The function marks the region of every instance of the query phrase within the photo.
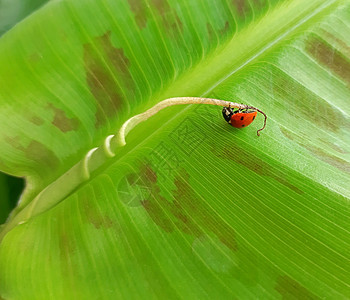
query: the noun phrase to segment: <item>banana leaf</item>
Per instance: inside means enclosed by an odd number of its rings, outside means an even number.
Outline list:
[[[26,186],[19,203],[0,230],[0,296],[4,299],[158,299],[208,299],[346,299],[350,297],[350,49],[350,1],[252,0],[84,0],[50,1],[3,35],[0,40],[0,171],[26,179]],[[256,131],[264,121],[260,115],[248,128],[236,129],[226,123],[219,107],[201,104],[168,107],[137,126],[126,136],[126,146],[117,146],[113,137],[109,149],[105,138],[117,133],[125,121],[170,97],[208,97],[252,105],[264,111],[268,117],[266,129],[257,138]]]

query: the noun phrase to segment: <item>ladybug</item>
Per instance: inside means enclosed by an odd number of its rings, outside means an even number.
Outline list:
[[[233,126],[237,128],[241,128],[246,127],[252,123],[256,117],[257,113],[258,112],[264,115],[264,123],[262,128],[258,130],[257,131],[257,135],[260,136],[260,131],[261,131],[265,128],[266,124],[267,116],[264,112],[257,108],[252,106],[244,105],[239,105],[241,104],[231,102],[228,107],[224,107],[222,111],[223,116],[226,121]],[[232,106],[238,108],[238,109],[234,111],[231,107]]]
[[[257,111],[256,110],[244,109],[238,109],[235,111],[230,107],[224,107],[222,111],[223,116],[226,121],[234,127],[239,128],[243,128],[248,126],[253,122],[257,115]]]

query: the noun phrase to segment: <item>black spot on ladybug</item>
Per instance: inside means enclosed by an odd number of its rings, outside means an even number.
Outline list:
[[[243,128],[245,125],[242,125]]]
[[[244,118],[243,115],[240,119],[241,120],[245,119]]]
[[[253,121],[255,118],[255,116],[253,116]]]

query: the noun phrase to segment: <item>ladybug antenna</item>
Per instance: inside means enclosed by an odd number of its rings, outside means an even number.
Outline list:
[[[261,132],[264,128],[265,130],[266,124],[267,116],[264,112],[259,109],[252,106],[248,106],[245,108],[250,109],[251,109],[255,110],[264,115],[264,124],[262,128],[258,130],[257,131],[257,135],[260,136],[260,130]]]

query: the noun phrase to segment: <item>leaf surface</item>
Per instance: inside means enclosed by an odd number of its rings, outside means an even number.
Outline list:
[[[15,176],[26,176],[27,188],[13,217],[26,215],[24,222],[7,231],[5,225],[0,246],[0,295],[6,299],[61,298],[209,298],[346,298],[350,297],[350,245],[349,226],[350,138],[349,101],[350,67],[349,36],[350,4],[346,1],[150,1],[52,1],[0,39],[0,77],[3,84],[0,90],[0,169]],[[254,131],[263,122],[260,116],[248,129],[238,130],[226,125],[217,106],[193,105],[167,108],[131,131],[124,147],[118,149],[115,157],[108,160],[65,197],[54,196],[68,188],[68,183],[37,201],[37,195],[54,184],[92,148],[101,146],[106,136],[117,132],[123,122],[164,99],[177,96],[203,96],[245,103],[261,108],[268,114],[268,126],[258,139]]]

